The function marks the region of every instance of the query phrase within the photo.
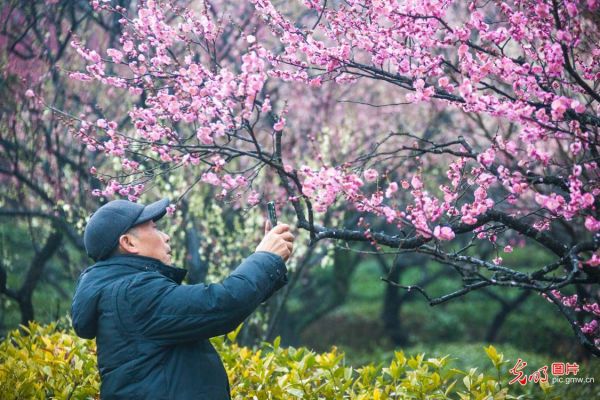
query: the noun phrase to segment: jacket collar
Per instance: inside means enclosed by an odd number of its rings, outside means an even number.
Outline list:
[[[155,271],[174,281],[179,285],[187,274],[187,270],[181,268],[177,268],[167,265],[156,259],[149,257],[137,255],[129,255],[120,255],[114,256],[106,260],[94,264],[91,268],[112,265],[124,265],[142,271]]]

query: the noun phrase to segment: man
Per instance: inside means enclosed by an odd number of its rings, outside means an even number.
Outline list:
[[[72,305],[72,319],[75,332],[83,338],[96,338],[98,365],[101,377],[101,399],[198,399],[215,400],[230,399],[230,393],[227,375],[219,356],[209,341],[210,337],[222,335],[234,329],[262,303],[287,282],[285,263],[292,253],[294,237],[286,224],[279,224],[271,230],[269,222],[265,223],[265,235],[253,254],[248,257],[222,282],[214,284],[180,285],[187,271],[171,266],[170,238],[156,227],[155,222],[165,215],[168,201],[164,199],[146,206],[123,200],[112,201],[99,208],[91,217],[84,231],[84,242],[87,254],[97,262],[83,272],[78,282]]]

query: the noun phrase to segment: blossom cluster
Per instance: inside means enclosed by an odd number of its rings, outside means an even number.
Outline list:
[[[122,15],[120,21],[123,33],[119,36],[119,48],[108,48],[105,53],[87,48],[76,38],[70,44],[87,63],[86,72],[72,72],[69,77],[88,83],[95,82],[125,90],[133,96],[144,95],[144,102],[131,108],[128,113],[133,129],[126,128],[104,118],[93,121],[82,120],[78,135],[90,151],[102,151],[111,156],[121,159],[123,169],[129,172],[128,176],[143,175],[140,162],[126,156],[132,152],[148,160],[154,159],[164,164],[198,166],[201,161],[214,154],[211,149],[217,150],[220,141],[227,142],[246,126],[252,117],[270,111],[269,99],[262,94],[267,77],[266,51],[260,44],[248,37],[246,51],[240,53],[236,64],[216,66],[206,54],[207,62],[203,63],[193,48],[199,48],[197,40],[216,40],[220,28],[207,7],[199,14],[178,8],[173,3],[150,0],[142,4],[135,18],[127,18],[125,9],[105,3],[96,2],[93,7]],[[233,177],[228,174],[219,174],[219,165],[214,165],[215,169],[202,174],[202,182],[222,186],[221,194],[249,184],[244,176]],[[108,187],[100,194],[125,193],[124,188],[116,188],[114,183],[108,183]],[[281,117],[272,129],[281,131],[286,121]],[[130,199],[137,196],[130,193]]]
[[[320,17],[313,29],[302,29],[268,0],[254,0],[255,7],[286,49],[283,53],[268,53],[274,68],[269,75],[310,85],[331,79],[338,83],[353,82],[352,75],[372,74],[374,78],[390,81],[407,90],[405,100],[412,103],[431,102],[441,98],[450,106],[513,123],[519,128],[518,137],[507,140],[499,135],[477,153],[476,158],[482,168],[472,175],[485,182],[474,188],[475,201],[450,212],[461,216],[462,223],[475,224],[478,216],[496,205],[489,192],[494,176],[510,195],[506,198],[509,204],[523,207],[533,199],[549,213],[549,219],[562,218],[570,220],[576,217],[585,218],[585,228],[593,232],[598,229],[597,219],[589,214],[600,193],[600,182],[580,173],[582,165],[573,160],[588,151],[591,132],[578,116],[598,114],[599,106],[593,109],[585,97],[590,92],[581,81],[573,80],[565,59],[565,47],[575,50],[571,67],[582,72],[584,79],[595,80],[600,76],[600,47],[585,40],[585,31],[595,35],[583,16],[587,11],[593,12],[599,8],[597,1],[570,1],[552,5],[541,1],[514,1],[504,2],[420,0],[412,2],[350,0],[332,8],[315,0],[303,2],[307,8],[315,10]],[[540,192],[523,172],[552,175],[556,161],[560,159],[560,168],[573,171],[568,178],[568,197],[556,189]],[[424,221],[433,222],[417,203],[413,217],[419,231],[428,234]],[[451,163],[447,175],[455,182],[458,170]],[[549,229],[548,219],[534,223],[538,230]],[[448,200],[458,194],[445,185],[443,189]],[[563,142],[571,153],[565,158],[562,154]],[[505,161],[520,152],[523,156],[511,162]],[[502,16],[506,22],[489,24]],[[427,201],[427,197],[416,196],[417,201]],[[597,166],[584,162],[588,170]],[[367,181],[375,174],[364,174]],[[479,42],[472,41],[475,32]],[[504,47],[509,40],[512,46]]]
[[[600,305],[596,302],[581,301],[578,295],[576,294],[570,296],[564,295],[559,290],[552,290],[550,293],[566,307],[578,312],[582,312],[592,317],[590,320],[580,325],[581,331],[593,341],[596,347],[600,348]],[[541,295],[549,300],[547,301],[553,301],[544,294]]]

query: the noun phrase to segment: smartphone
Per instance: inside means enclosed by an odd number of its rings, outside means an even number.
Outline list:
[[[276,226],[277,224],[277,220],[275,208],[275,204],[272,200],[271,202],[268,202],[267,206],[268,212],[268,216],[271,223],[271,226],[272,228]]]

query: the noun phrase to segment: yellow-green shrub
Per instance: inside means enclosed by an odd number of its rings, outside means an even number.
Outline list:
[[[22,331],[17,330],[10,332],[6,339],[0,344],[0,396],[3,400],[40,399],[54,398],[59,399],[83,399],[96,397],[99,390],[99,378],[96,366],[96,353],[95,342],[78,338],[72,331],[64,331],[57,328],[55,323],[44,326],[32,323],[26,328],[22,326]]]
[[[506,376],[501,371],[505,362],[492,346],[486,349],[504,384],[498,383],[498,378],[484,375],[473,368],[468,372],[450,368],[450,357],[437,358],[425,358],[423,353],[408,358],[402,351],[395,352],[395,356],[389,365],[383,367],[370,364],[357,369],[344,365],[344,356],[334,348],[329,352],[317,354],[305,348],[280,347],[278,338],[271,344],[265,343],[262,349],[252,351],[235,343],[236,332],[228,334],[228,340],[219,338],[213,342],[227,367],[232,389],[232,399],[370,399],[501,399],[516,398],[509,395]]]
[[[221,355],[229,374],[233,399],[376,399],[501,399],[516,398],[509,394],[508,378],[505,374],[505,362],[492,346],[485,349],[496,370],[495,377],[480,373],[474,368],[469,371],[463,371],[449,367],[451,357],[427,358],[422,354],[408,357],[400,350],[388,366],[365,365],[357,369],[344,364],[344,355],[334,348],[329,352],[317,354],[305,348],[281,347],[278,339],[255,350],[239,346],[235,341],[239,329],[226,336],[213,339],[213,343]],[[68,329],[58,329],[55,323],[43,326],[32,323],[23,331],[13,331],[0,345],[0,391],[3,399],[82,399],[98,397],[99,378],[96,368],[95,342],[78,338]]]

